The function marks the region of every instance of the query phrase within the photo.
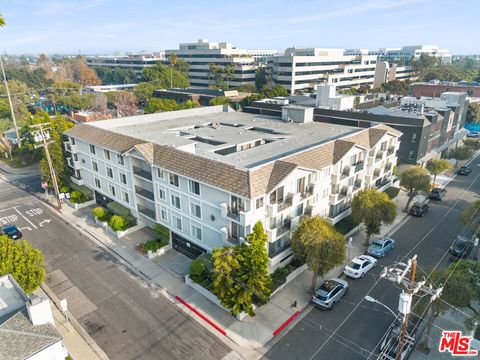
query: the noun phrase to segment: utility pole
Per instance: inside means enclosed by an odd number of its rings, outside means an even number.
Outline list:
[[[401,262],[389,267],[385,267],[381,273],[381,277],[398,284],[402,284],[407,290],[407,292],[401,292],[399,300],[399,311],[403,316],[401,332],[398,341],[398,345],[396,351],[395,360],[402,360],[402,354],[405,343],[413,345],[415,341],[414,334],[408,334],[408,319],[411,307],[413,296],[419,292],[432,296],[429,301],[432,302],[440,296],[443,288],[433,289],[432,284],[426,285],[426,281],[415,282],[416,269],[417,265],[417,255],[414,255],[406,264]],[[383,352],[379,355],[379,359],[394,359]],[[405,279],[407,274],[409,274],[409,278]]]
[[[18,146],[21,147],[21,142],[17,126],[16,121],[15,115],[11,99],[11,97],[6,77],[3,64],[2,56],[0,54],[0,66],[1,68],[5,86],[8,100],[11,114],[12,120],[14,124],[15,132]]]
[[[46,156],[54,189],[55,195],[57,202],[57,207],[60,212],[62,208],[62,205],[59,194],[60,194],[56,175],[50,155],[48,145],[54,141],[47,142],[50,138],[49,133],[45,131],[50,129],[50,123],[44,123],[40,124],[31,125],[30,127],[36,129],[34,135],[34,140],[40,144],[35,145],[34,144],[35,148],[43,147],[45,151]]]

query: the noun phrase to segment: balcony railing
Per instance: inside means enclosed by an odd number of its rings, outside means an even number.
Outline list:
[[[348,177],[350,176],[350,172],[351,170],[350,166],[345,166],[342,171],[342,178]]]
[[[233,237],[230,233],[227,239],[228,241],[229,242],[235,245],[239,245],[241,243],[240,238],[241,237]]]
[[[387,155],[391,155],[395,152],[395,148],[397,147],[393,146],[390,146],[387,151]]]
[[[382,159],[384,154],[384,151],[379,150],[378,152],[377,150],[375,161],[378,161]]]
[[[291,220],[286,218],[282,226],[278,228],[277,229],[277,237],[285,233],[291,229]]]
[[[313,207],[312,206],[308,206],[305,208],[304,215],[311,216],[312,216],[313,211]]]
[[[313,195],[314,191],[314,184],[310,184],[304,189],[306,190],[301,193],[301,198],[304,199],[308,197]]]
[[[374,170],[373,174],[374,178],[380,176],[381,170],[377,168],[377,169]]]
[[[387,163],[385,166],[385,170],[388,171],[390,171],[392,168],[392,163]]]
[[[238,210],[235,210],[229,207],[228,206],[227,215],[227,216],[237,221],[240,221],[240,214]]]
[[[355,164],[355,173],[356,173],[364,169],[364,161],[360,161]]]
[[[135,185],[135,193],[141,196],[150,200],[154,201],[154,195],[152,192]]]
[[[141,205],[137,205],[137,208],[139,212],[153,220],[156,220],[156,214],[154,210],[148,208]]]
[[[356,181],[355,179],[354,185],[354,189],[358,189],[362,187],[362,181],[361,179],[357,179]]]
[[[134,166],[132,166],[133,172],[134,174],[143,178],[151,181],[152,179],[152,174],[150,171],[142,169],[138,167]]]
[[[282,201],[284,202],[278,203],[277,211],[281,211],[291,206],[292,206],[293,202],[293,196],[288,196]]]

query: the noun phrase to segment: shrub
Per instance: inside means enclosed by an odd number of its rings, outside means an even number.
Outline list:
[[[193,260],[190,266],[189,273],[192,280],[198,283],[202,282],[206,268],[206,266],[204,262],[199,259]]]
[[[213,265],[212,262],[212,255],[209,253],[203,253],[195,260],[191,264],[190,270],[189,272],[191,279],[205,288],[211,290]]]
[[[336,223],[334,226],[338,231],[344,235],[346,234],[357,226],[358,226],[358,223],[354,221],[352,215],[348,215],[348,216]]]
[[[461,147],[458,147],[449,151],[448,156],[449,158],[453,158],[459,160],[466,160],[472,157],[474,152],[471,147],[465,146]]]
[[[84,197],[85,201],[89,201],[89,200],[93,199],[93,191],[87,187],[86,186],[82,186],[72,183],[71,182],[70,186],[74,191],[78,191],[82,193]]]
[[[286,278],[290,273],[289,268],[285,267],[283,268],[278,268],[270,275],[271,277],[271,290],[272,292],[286,282]]]
[[[160,224],[156,224],[153,228],[153,232],[156,238],[163,243],[169,243],[170,239],[170,230],[166,227]]]
[[[108,223],[108,224],[112,230],[117,231],[123,231],[127,229],[128,227],[128,221],[124,217],[117,215],[113,215],[110,219]]]
[[[60,192],[63,193],[68,193],[70,190],[68,186],[63,186],[60,188]]]
[[[80,191],[76,190],[70,194],[70,201],[73,203],[81,203],[85,202],[85,197]]]
[[[92,211],[92,215],[100,221],[105,222],[103,221],[108,221],[109,214],[107,210],[102,207],[95,207]]]
[[[467,139],[463,140],[464,147],[470,148],[471,150],[475,151],[480,150],[480,143],[478,140],[470,139]]]
[[[397,197],[399,193],[400,189],[401,188],[394,187],[390,187],[384,191],[389,197],[391,199],[393,199]]]
[[[108,203],[106,207],[112,214],[117,215],[124,217],[129,225],[130,226],[134,226],[136,223],[136,219],[131,215],[130,210],[126,207],[120,204],[113,201],[109,203]]]

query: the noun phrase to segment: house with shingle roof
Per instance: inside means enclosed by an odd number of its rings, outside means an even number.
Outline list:
[[[72,179],[75,183],[88,186],[94,191],[98,203],[102,205],[114,201],[128,207],[139,222],[151,226],[158,222],[169,228],[173,247],[193,258],[211,249],[242,242],[258,220],[262,221],[267,232],[271,270],[287,263],[292,256],[289,246],[291,233],[302,216],[320,214],[335,223],[348,215],[350,202],[357,191],[366,187],[375,187],[382,190],[391,184],[401,132],[384,125],[373,126],[367,129],[313,122],[312,112],[299,107],[286,109],[283,119],[274,117],[236,112],[224,105],[137,116],[78,125],[67,132],[69,139],[64,146],[71,155],[67,163],[76,171]]]
[[[55,360],[64,360],[68,354],[62,342],[62,338],[54,326],[53,316],[48,299],[44,299],[34,296],[28,297],[16,282],[13,277],[9,275],[0,277],[0,359],[11,360],[40,360],[44,359]]]

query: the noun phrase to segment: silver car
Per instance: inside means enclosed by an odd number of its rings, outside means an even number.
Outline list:
[[[347,281],[337,278],[335,278],[330,280],[326,280],[315,292],[312,298],[313,304],[323,309],[332,309],[335,303],[343,296],[347,295],[349,287]]]

